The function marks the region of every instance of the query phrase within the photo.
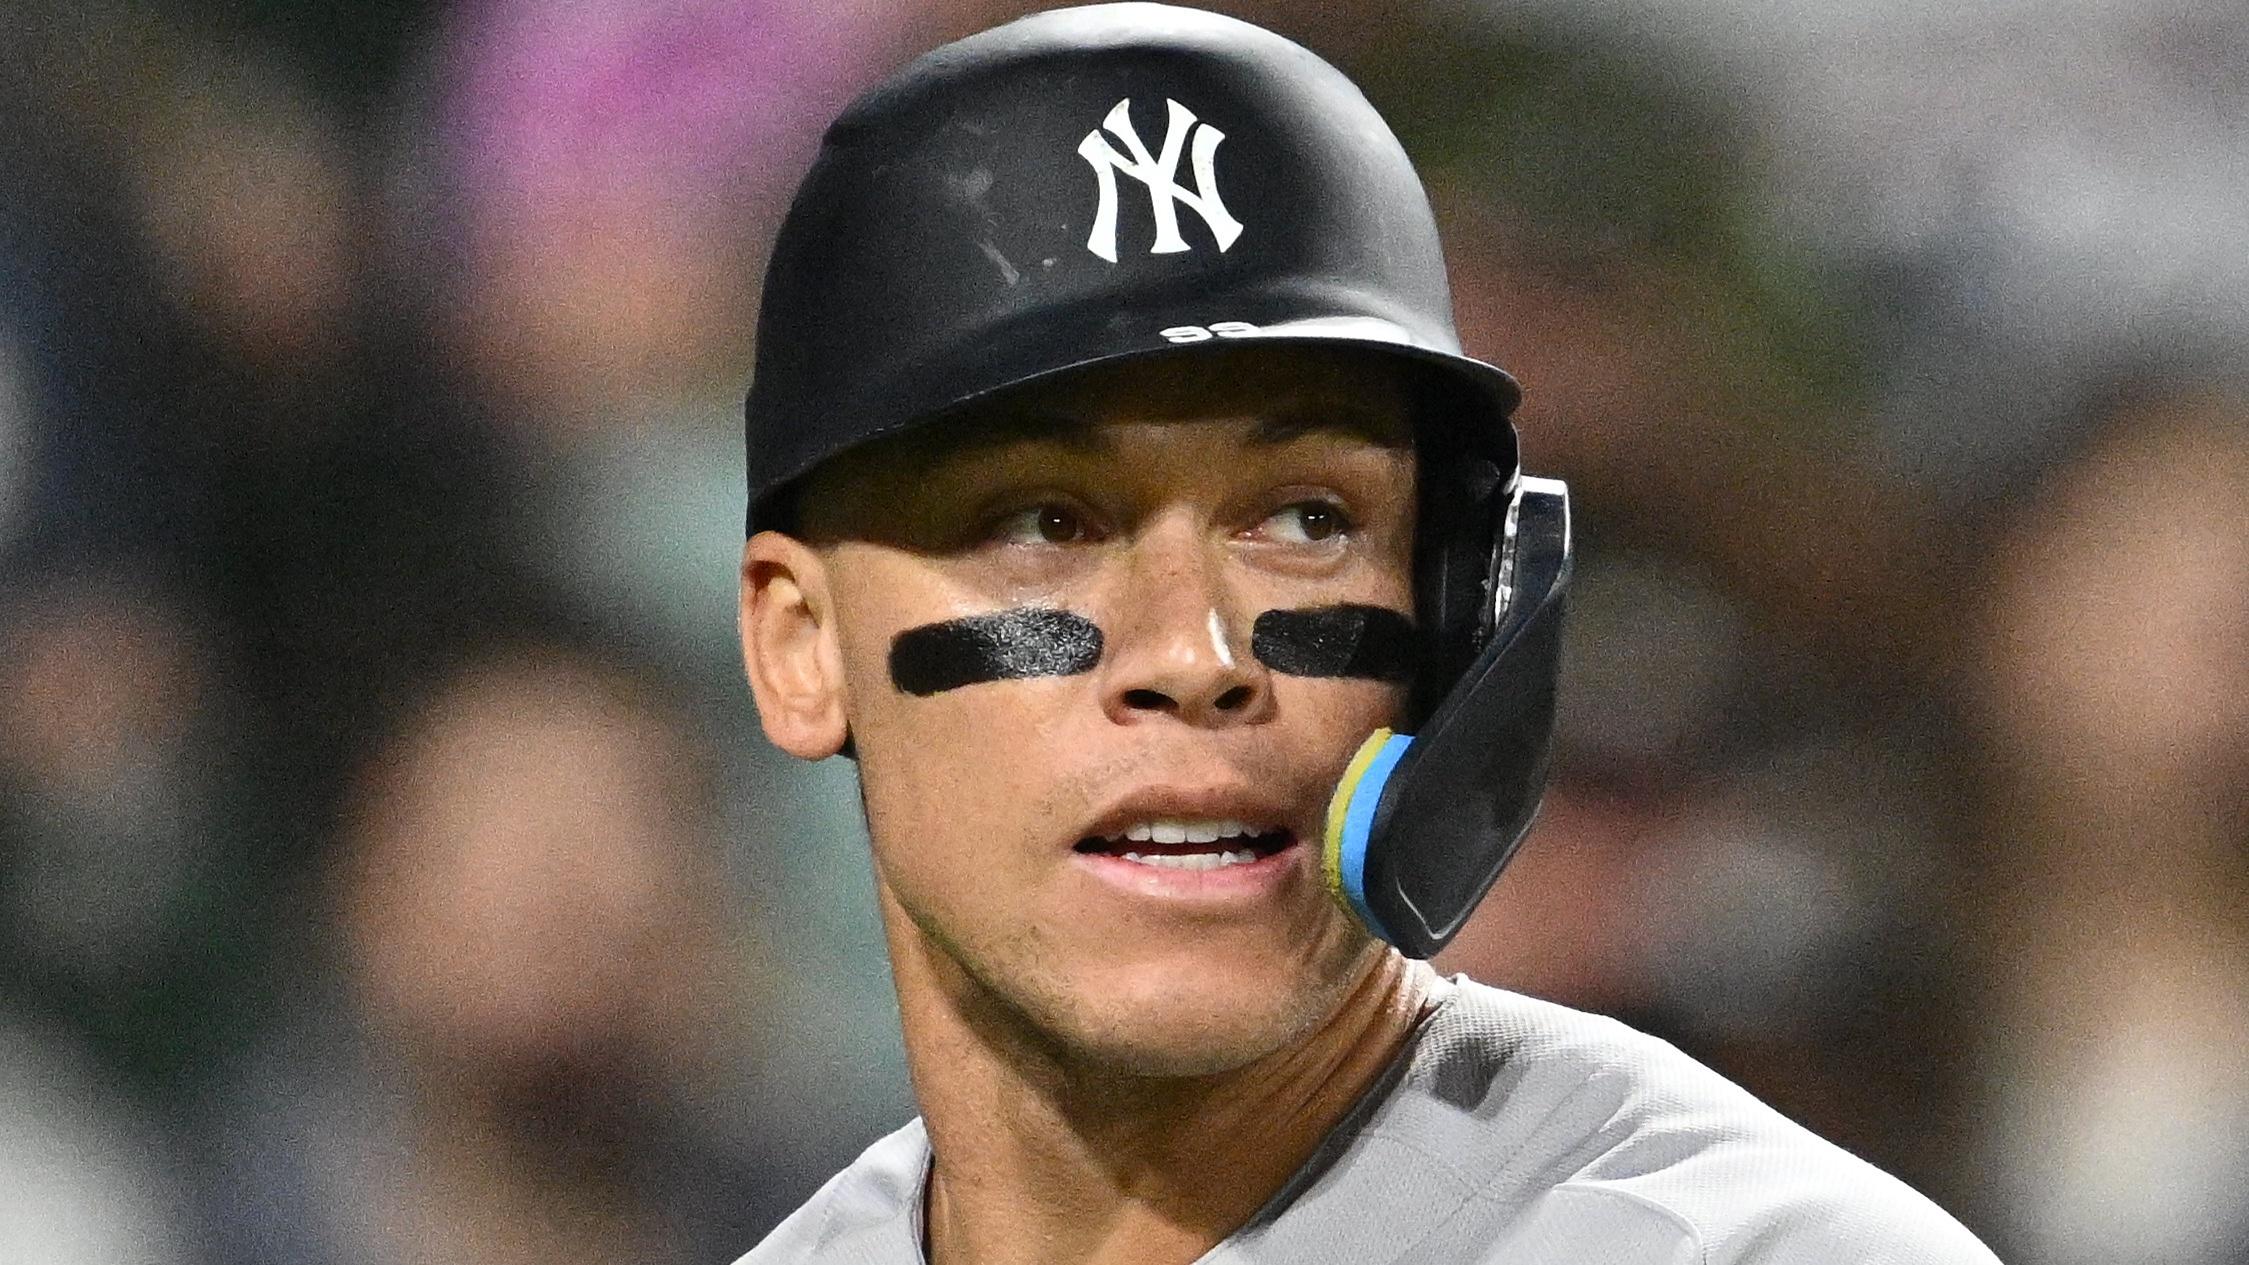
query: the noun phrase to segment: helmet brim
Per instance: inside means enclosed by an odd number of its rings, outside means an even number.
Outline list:
[[[1515,379],[1504,370],[1451,349],[1428,344],[1402,325],[1365,315],[1308,318],[1252,327],[1237,324],[1224,333],[1182,341],[1112,349],[1056,362],[1052,352],[1059,341],[1051,328],[1030,332],[1019,349],[988,343],[957,366],[922,366],[920,371],[895,376],[914,400],[947,399],[945,408],[909,413],[907,400],[870,403],[883,420],[865,432],[865,443],[906,435],[985,409],[1009,395],[1101,369],[1247,348],[1317,348],[1370,353],[1431,370],[1423,380],[1453,399],[1441,418],[1417,418],[1422,436],[1491,458],[1510,471],[1515,463],[1515,437],[1510,418],[1522,395]],[[749,507],[748,530],[791,530],[795,492],[821,462],[815,461],[780,475]]]

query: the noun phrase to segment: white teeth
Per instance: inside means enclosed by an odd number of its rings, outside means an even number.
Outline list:
[[[1132,824],[1119,835],[1108,836],[1113,841],[1152,842],[1173,844],[1186,843],[1204,843],[1265,833],[1264,829],[1255,829],[1238,820],[1202,820],[1162,819]]]
[[[1211,853],[1167,854],[1145,854],[1129,851],[1123,853],[1124,860],[1160,868],[1205,871],[1254,861],[1256,857],[1254,850],[1223,850]]]

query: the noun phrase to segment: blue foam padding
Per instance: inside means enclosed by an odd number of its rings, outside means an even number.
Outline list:
[[[1338,852],[1338,863],[1343,891],[1355,913],[1375,933],[1387,941],[1393,938],[1368,907],[1364,888],[1365,862],[1373,820],[1387,781],[1413,739],[1403,734],[1390,737],[1372,760],[1351,793]]]

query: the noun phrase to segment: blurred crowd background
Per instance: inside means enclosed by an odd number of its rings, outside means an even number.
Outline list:
[[[0,8],[0,1261],[8,1265],[725,1262],[910,1109],[849,765],[795,766],[764,744],[739,674],[733,606],[744,485],[738,423],[760,270],[780,210],[833,112],[913,52],[1033,7],[985,0],[7,0]],[[2235,0],[1389,0],[1218,4],[1300,39],[1347,69],[1396,125],[1433,187],[1469,349],[1517,372],[1529,465],[1574,485],[1582,555],[1555,788],[1522,857],[1443,965],[1656,1030],[1949,1206],[2012,1261],[2203,1265],[2249,1259],[2249,16]]]

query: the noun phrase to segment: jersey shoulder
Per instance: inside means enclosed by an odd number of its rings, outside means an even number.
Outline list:
[[[920,1265],[919,1207],[930,1149],[922,1121],[918,1118],[872,1144],[737,1262],[742,1265]]]
[[[1992,1254],[1949,1215],[1899,1181],[1808,1131],[1668,1043],[1614,1021],[1462,980],[1412,1060],[1397,1119],[1471,1189],[1452,1228],[1488,1247],[1440,1257],[1455,1260],[1673,1259],[1693,1265],[1776,1265],[1843,1260],[1901,1265],[1992,1265]],[[1472,1156],[1473,1171],[1459,1172],[1459,1161]]]

